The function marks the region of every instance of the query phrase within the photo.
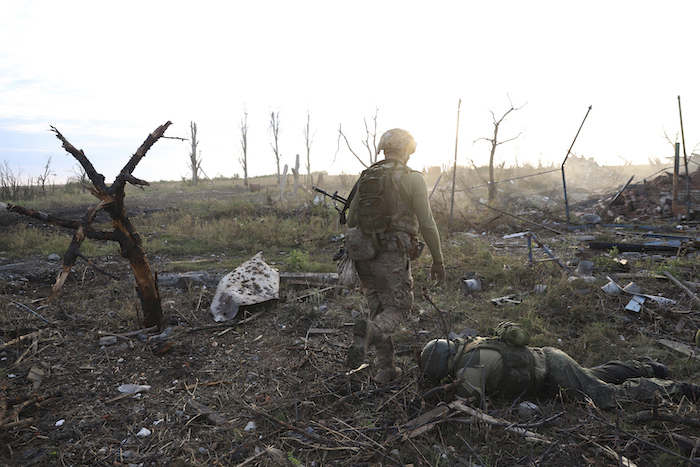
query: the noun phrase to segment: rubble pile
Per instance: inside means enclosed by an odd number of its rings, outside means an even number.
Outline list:
[[[673,174],[665,172],[654,178],[635,184],[631,184],[620,191],[604,199],[599,200],[591,209],[585,209],[581,212],[591,212],[600,216],[604,221],[619,222],[637,222],[660,218],[685,217],[687,205],[687,193],[685,177],[679,177],[677,183],[677,195],[675,210],[673,200]],[[690,191],[690,210],[692,219],[694,213],[700,211],[700,174],[696,171],[690,175],[689,185]]]

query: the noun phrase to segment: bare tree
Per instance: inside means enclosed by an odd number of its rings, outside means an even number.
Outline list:
[[[194,186],[197,186],[199,181],[199,173],[201,169],[201,158],[198,158],[197,153],[198,140],[197,139],[197,127],[195,122],[191,122],[190,131],[191,129],[191,135],[189,140],[191,145],[188,167],[191,171],[191,179]]]
[[[269,127],[273,140],[271,144],[273,151],[276,163],[277,173],[277,182],[279,186],[281,180],[280,165],[281,155],[279,149],[279,143],[280,123],[279,112],[270,111],[270,127]]]
[[[247,119],[248,115],[247,110],[244,106],[244,115],[242,119],[239,127],[241,134],[241,139],[240,139],[242,154],[239,158],[239,161],[242,167],[244,176],[244,186],[248,188],[248,164],[247,157],[248,147],[247,138],[248,128]]]
[[[40,188],[43,196],[46,196],[46,189],[47,181],[51,185],[49,181],[49,177],[56,174],[51,171],[50,167],[52,159],[49,155],[43,173],[37,177],[37,181]]]
[[[149,150],[164,134],[172,122],[168,121],[150,134],[121,170],[112,185],[106,185],[104,175],[98,172],[82,150],[76,148],[52,125],[51,130],[62,143],[64,149],[76,158],[92,184],[90,191],[98,200],[80,220],[68,220],[40,212],[34,209],[7,203],[0,203],[0,209],[36,218],[50,224],[75,230],[73,238],[63,258],[63,266],[52,288],[49,300],[56,300],[76,260],[80,257],[92,264],[94,263],[79,251],[84,239],[109,240],[118,242],[120,255],[128,260],[135,278],[136,290],[143,308],[144,326],[149,328],[153,326],[161,330],[164,323],[157,279],[148,262],[141,237],[135,229],[127,213],[125,206],[125,187],[127,183],[140,187],[149,185],[147,181],[141,180],[132,175],[133,171]],[[113,231],[106,231],[93,223],[97,215],[102,209],[112,218]]]
[[[311,146],[313,142],[313,137],[310,132],[310,113],[307,109],[307,124],[304,130],[304,134],[306,149],[306,166],[308,178],[307,182],[308,186],[313,185],[313,181],[311,171],[311,165],[310,158]]]
[[[494,127],[494,132],[492,138],[481,137],[473,142],[476,142],[482,140],[489,142],[491,145],[489,161],[489,180],[488,182],[489,204],[496,198],[497,191],[495,183],[494,166],[495,155],[497,147],[505,143],[510,142],[518,138],[523,133],[521,132],[512,138],[501,141],[498,141],[498,135],[500,126],[508,115],[512,112],[522,109],[525,105],[515,108],[512,103],[509,96],[510,108],[497,120],[493,111],[490,111]]]
[[[339,125],[338,135],[338,144],[336,152],[336,157],[340,147],[340,142],[342,137],[348,149],[365,168],[377,161],[378,156],[376,143],[378,114],[378,108],[375,108],[375,113],[373,117],[373,129],[370,131],[366,118],[364,119],[365,131],[365,138],[362,143],[368,151],[369,155],[369,164],[366,164],[358,154],[353,149],[347,137],[342,130],[342,125]]]
[[[377,134],[378,108],[375,108],[375,113],[372,118],[373,122],[373,129],[371,130],[368,128],[367,119],[364,119],[365,130],[366,136],[365,140],[362,142],[368,151],[369,155],[370,164],[377,162],[378,155],[376,142]]]

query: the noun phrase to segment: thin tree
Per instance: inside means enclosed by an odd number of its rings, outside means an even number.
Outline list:
[[[378,108],[375,108],[375,113],[372,118],[373,122],[373,129],[371,130],[368,128],[367,119],[363,119],[365,127],[365,139],[362,144],[368,149],[370,164],[376,163],[378,158],[376,141],[377,135]]]
[[[310,154],[311,150],[311,146],[313,142],[313,137],[310,131],[310,113],[307,109],[307,123],[304,129],[304,136],[306,148],[306,166],[308,179],[307,182],[308,186],[314,185],[313,184],[311,169]]]
[[[242,119],[239,127],[241,135],[240,141],[242,154],[239,158],[239,161],[241,165],[243,170],[244,180],[244,185],[247,189],[248,185],[248,165],[247,156],[248,148],[247,137],[248,129],[247,118],[248,114],[246,109],[244,106],[244,115]]]
[[[197,153],[198,140],[197,139],[197,126],[195,122],[191,122],[190,128],[191,132],[190,138],[189,140],[191,145],[190,150],[188,167],[191,171],[191,178],[193,186],[197,186],[199,181],[199,173],[201,169],[201,158],[198,158]]]
[[[273,140],[271,143],[275,159],[277,171],[277,182],[279,186],[281,179],[280,165],[281,155],[279,149],[279,143],[280,123],[279,112],[270,111],[270,125],[269,127]]]
[[[476,142],[482,140],[489,142],[491,144],[489,162],[488,200],[490,204],[496,198],[497,192],[495,183],[494,164],[495,156],[497,147],[505,143],[510,142],[518,138],[523,133],[521,132],[514,137],[502,141],[498,141],[498,135],[500,126],[508,115],[512,112],[522,109],[525,105],[515,108],[512,103],[509,96],[510,108],[497,120],[493,111],[490,111],[494,127],[494,132],[491,138],[484,137],[473,141]]]
[[[353,149],[347,137],[342,130],[342,125],[339,125],[336,156],[340,149],[340,142],[342,137],[348,149],[365,168],[377,161],[378,156],[376,143],[378,114],[378,108],[375,108],[375,113],[373,117],[373,129],[370,130],[367,123],[367,118],[363,119],[365,127],[365,138],[362,143],[368,151],[369,155],[369,164],[366,164],[358,154]]]

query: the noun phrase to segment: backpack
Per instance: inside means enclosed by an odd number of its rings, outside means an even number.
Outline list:
[[[497,350],[503,358],[504,370],[500,388],[491,388],[494,396],[504,396],[510,398],[517,398],[524,394],[529,395],[535,394],[537,386],[534,356],[532,352],[526,345],[513,345],[498,337],[476,337],[469,339],[456,339],[460,347],[457,364],[458,369],[466,363],[468,367],[478,368],[481,363],[479,349]],[[466,362],[463,360],[469,352],[476,351],[473,357],[470,356]]]
[[[359,197],[356,213],[356,223],[364,234],[372,235],[375,242],[377,234],[388,232],[393,228],[401,210],[401,204],[400,181],[404,174],[411,170],[400,164],[391,164],[381,161],[372,165],[363,171],[358,181],[356,196]]]

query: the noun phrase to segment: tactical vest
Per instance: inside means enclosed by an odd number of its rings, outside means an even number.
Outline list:
[[[498,397],[516,398],[522,395],[529,396],[536,393],[537,383],[535,376],[535,366],[534,355],[528,347],[511,345],[497,338],[487,337],[475,337],[469,340],[458,339],[458,356],[456,362],[456,368],[461,368],[466,366],[475,368],[480,366],[479,349],[486,349],[495,350],[500,353],[504,363],[504,371],[499,388],[490,388],[494,391],[491,395]],[[473,350],[473,354],[468,354]]]
[[[357,193],[358,201],[355,214],[356,224],[364,234],[371,235],[376,249],[381,250],[377,235],[398,231],[406,232],[414,236],[418,234],[418,222],[407,201],[407,197],[401,186],[401,178],[412,170],[399,162],[383,160],[372,165],[363,171],[357,183]]]

